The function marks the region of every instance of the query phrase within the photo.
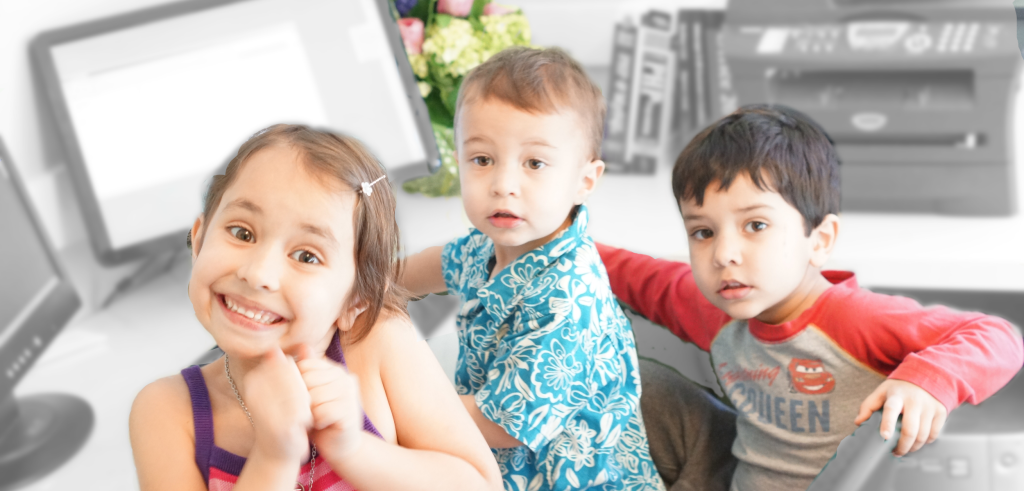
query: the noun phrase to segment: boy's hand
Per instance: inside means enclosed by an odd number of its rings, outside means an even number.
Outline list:
[[[868,420],[873,412],[881,408],[883,412],[880,428],[880,435],[887,440],[892,437],[898,416],[903,413],[901,436],[893,452],[897,457],[918,450],[926,443],[931,443],[938,437],[947,417],[946,407],[926,391],[918,386],[909,382],[892,379],[888,379],[882,383],[862,402],[855,424],[859,425]]]
[[[312,356],[308,347],[303,345],[298,349],[297,364],[310,396],[313,425],[312,439],[320,453],[336,459],[343,459],[359,448],[363,437],[363,414],[361,410],[358,379],[347,372],[343,366],[323,356]]]

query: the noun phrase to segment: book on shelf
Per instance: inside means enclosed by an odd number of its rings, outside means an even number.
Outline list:
[[[612,72],[612,87],[609,93],[608,128],[604,156],[608,173],[649,174],[656,172],[657,163],[664,158],[663,154],[669,134],[668,129],[670,122],[671,75],[674,58],[671,43],[673,28],[671,14],[655,10],[645,14],[636,28],[633,45],[632,65],[627,72],[620,61],[628,58],[620,54],[626,50],[626,45],[618,40],[619,29],[630,24],[621,24],[617,27]],[[617,99],[621,87],[628,87],[627,102],[623,103]],[[629,84],[618,82],[621,73],[629,73]],[[625,120],[625,133],[611,131],[621,129],[620,123]]]
[[[616,24],[614,32],[610,76],[606,98],[606,112],[605,135],[603,141],[602,156],[609,172],[615,172],[619,166],[624,166],[627,161],[626,145],[632,88],[637,28],[630,21]]]
[[[712,122],[736,109],[737,99],[721,45],[724,12],[720,10],[681,9],[674,15],[654,9],[642,17],[638,27],[627,21],[616,25],[612,58],[611,80],[607,97],[608,114],[603,156],[609,173],[655,173],[657,162],[673,163],[676,157],[694,135]]]

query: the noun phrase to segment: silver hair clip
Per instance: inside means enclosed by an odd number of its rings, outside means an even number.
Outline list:
[[[386,177],[386,175],[382,175],[371,183],[363,182],[361,184],[361,191],[364,195],[368,197],[372,195],[373,190],[372,186]]]

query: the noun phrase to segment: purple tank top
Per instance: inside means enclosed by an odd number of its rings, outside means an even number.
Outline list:
[[[195,460],[210,491],[227,491],[232,488],[246,461],[245,457],[238,456],[215,445],[212,413],[208,390],[200,368],[194,365],[181,371],[189,390],[191,398],[195,432]],[[318,458],[316,463],[313,490],[305,491],[349,491],[355,489],[334,473],[324,460]],[[326,352],[327,357],[345,366],[345,359],[341,350],[339,333],[336,332]],[[310,465],[308,461],[301,467],[297,481],[305,488],[309,481]],[[364,430],[380,438],[383,438],[364,412],[363,423]]]

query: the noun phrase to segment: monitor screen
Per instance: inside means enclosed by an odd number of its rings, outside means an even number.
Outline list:
[[[385,0],[249,0],[228,2],[188,2],[43,34],[33,46],[54,101],[58,122],[66,127],[74,176],[87,191],[78,193],[90,203],[85,207],[90,234],[102,236],[92,244],[107,252],[123,251],[187,229],[199,213],[204,185],[212,174],[230,158],[241,143],[257,131],[275,123],[299,123],[341,131],[363,141],[394,177],[402,169],[417,169],[426,174],[437,153],[424,106],[416,88]]]

